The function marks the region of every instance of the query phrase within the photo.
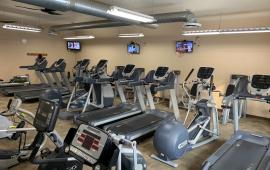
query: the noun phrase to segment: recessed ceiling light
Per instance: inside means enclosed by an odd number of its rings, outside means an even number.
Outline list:
[[[91,35],[86,35],[82,36],[78,36],[66,37],[63,39],[68,40],[79,40],[90,39],[94,39],[95,37]]]
[[[127,38],[138,37],[136,38],[140,37],[144,37],[144,34],[142,33],[130,33],[128,34],[119,34],[118,37],[123,38]]]
[[[29,26],[22,25],[8,24],[4,24],[2,27],[2,28],[7,29],[20,31],[35,32],[41,32],[42,30],[42,28]]]

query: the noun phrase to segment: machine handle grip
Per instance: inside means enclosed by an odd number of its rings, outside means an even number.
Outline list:
[[[107,77],[109,78],[101,78],[97,80],[97,83],[100,84],[104,84],[109,83],[114,81],[115,80],[111,77]]]
[[[10,108],[12,102],[12,99],[10,99],[7,105],[7,109],[11,109]]]
[[[154,90],[156,92],[165,90],[169,89],[173,89],[175,87],[171,85],[163,85],[161,86],[155,87]]]
[[[64,163],[70,161],[75,161],[76,159],[72,157],[67,157],[69,158],[58,158],[48,159],[36,160],[32,161],[32,163],[37,164],[41,164],[56,163]]]
[[[214,76],[212,75],[210,78],[210,82],[209,95],[211,95],[211,92],[212,94],[214,84],[213,83]]]
[[[186,82],[190,77],[194,71],[194,69],[193,67],[185,79]]]
[[[145,84],[146,83],[142,80],[138,80],[140,81],[131,82],[127,85],[134,87],[137,86],[141,86]]]

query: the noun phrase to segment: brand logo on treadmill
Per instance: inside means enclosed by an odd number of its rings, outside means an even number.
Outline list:
[[[254,165],[252,162],[246,170],[253,170],[255,165]]]
[[[72,167],[67,167],[66,170],[76,170],[77,169],[77,165],[73,165]]]

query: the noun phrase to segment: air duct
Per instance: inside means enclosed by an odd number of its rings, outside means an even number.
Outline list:
[[[127,26],[131,24],[129,24],[116,21],[106,20],[99,20],[97,21],[85,22],[69,24],[58,25],[50,27],[50,31],[54,32],[67,31],[85,29],[104,28],[110,27],[114,27]],[[188,11],[182,11],[180,12],[169,13],[155,14],[153,15],[156,20],[158,20],[153,24],[167,23],[178,22],[193,23],[197,23],[197,20],[195,16],[192,12]]]
[[[106,4],[101,3],[90,0],[13,0],[15,1],[24,3],[32,5],[39,6],[44,8],[56,10],[61,11],[72,11],[80,13],[94,16],[98,17],[107,18],[107,19],[119,22],[123,22],[129,24],[138,25],[142,25],[142,23],[138,21],[136,21],[129,19],[120,17],[113,15],[108,14],[107,11],[110,10],[110,6]],[[143,25],[143,26],[152,28],[156,28],[157,26],[158,25],[146,24],[148,25]]]

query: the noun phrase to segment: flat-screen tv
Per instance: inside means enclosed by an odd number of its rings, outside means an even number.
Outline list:
[[[139,54],[140,52],[140,45],[136,43],[132,42],[127,45],[127,50],[129,54]]]
[[[76,51],[80,51],[81,49],[81,45],[79,41],[67,41],[67,49],[69,50]]]
[[[193,41],[177,41],[176,44],[176,52],[183,53],[192,53],[193,51]]]

